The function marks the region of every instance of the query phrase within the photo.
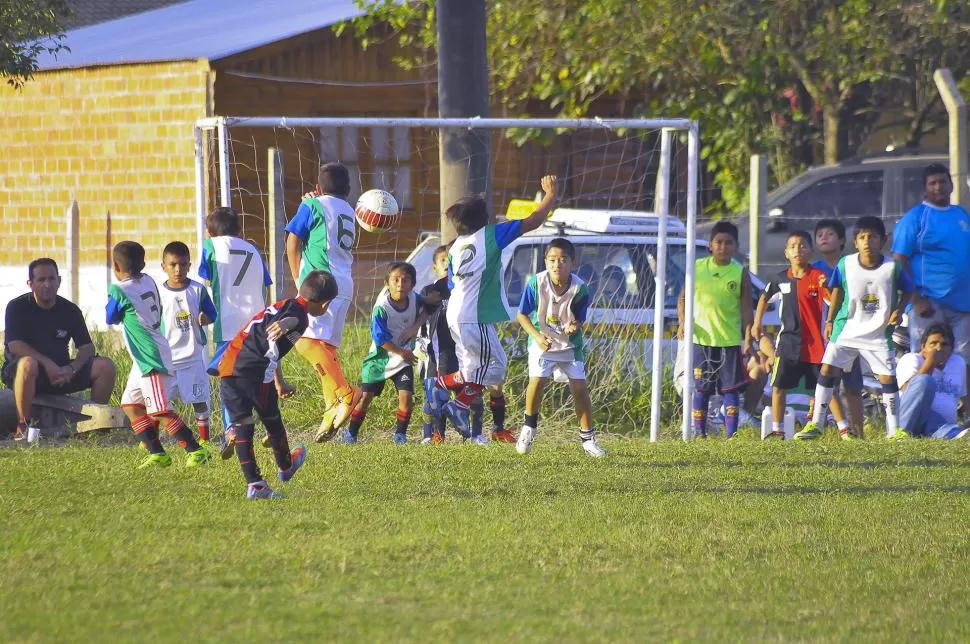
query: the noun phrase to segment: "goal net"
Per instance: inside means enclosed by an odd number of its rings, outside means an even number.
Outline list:
[[[277,298],[295,292],[284,256],[283,229],[305,194],[315,188],[320,164],[337,161],[351,170],[351,205],[363,191],[378,187],[394,194],[404,214],[398,228],[378,235],[359,228],[354,250],[355,293],[341,352],[348,378],[354,382],[369,341],[369,314],[390,262],[411,259],[418,271],[418,289],[432,281],[431,259],[439,243],[440,214],[451,204],[443,202],[440,180],[439,128],[470,130],[487,140],[491,213],[500,222],[510,210],[528,211],[544,174],[558,174],[561,195],[551,220],[538,231],[519,240],[503,252],[503,286],[513,315],[527,279],[544,268],[545,245],[552,237],[565,236],[578,248],[574,270],[591,288],[586,365],[597,430],[624,436],[687,437],[683,397],[673,384],[676,343],[677,298],[682,287],[692,288],[694,252],[706,252],[706,240],[693,239],[697,208],[698,145],[696,124],[687,120],[315,118],[219,118],[199,120],[196,129],[196,171],[199,245],[204,240],[204,214],[221,205],[230,205],[241,214],[244,238],[263,250],[275,281]],[[508,426],[519,426],[528,376],[525,335],[514,321],[498,327],[510,362],[504,390],[508,405]],[[548,386],[541,412],[543,434],[574,437],[577,425],[568,386]],[[369,418],[393,418],[391,396],[384,396]],[[305,386],[313,389],[310,373]],[[418,392],[414,409],[422,403]],[[486,432],[491,421],[486,410]]]

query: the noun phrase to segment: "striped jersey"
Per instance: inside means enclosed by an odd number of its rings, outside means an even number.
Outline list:
[[[511,317],[502,282],[502,250],[522,235],[520,219],[496,224],[488,225],[471,234],[457,237],[448,254],[448,267],[449,285],[452,289],[446,315],[449,326],[459,323],[494,323],[508,321]]]
[[[221,354],[217,352],[209,366],[208,373],[222,377],[239,377],[264,383],[272,382],[280,359],[289,352],[308,326],[308,315],[306,311],[306,300],[301,297],[282,300],[266,308],[254,316],[223,349]],[[267,327],[276,322],[288,318],[296,318],[295,326],[285,335],[274,342],[267,337]]]
[[[445,375],[457,372],[459,368],[455,343],[447,324],[446,313],[450,293],[446,276],[425,287],[421,292],[422,296],[437,292],[441,297],[441,304],[430,312],[427,320],[422,326],[416,341],[416,353],[422,353],[426,356],[421,358],[423,367],[422,378],[434,377],[438,375]]]
[[[324,195],[304,200],[291,220],[287,223],[285,230],[299,238],[303,244],[298,286],[309,272],[318,269],[331,273],[337,282],[339,297],[349,299],[353,298],[352,253],[356,237],[356,218],[353,208],[346,200],[331,195]]]
[[[528,316],[537,330],[547,335],[551,340],[549,349],[543,352],[530,336],[528,343],[530,353],[540,353],[545,357],[554,361],[584,361],[584,339],[581,325],[585,322],[589,303],[589,293],[587,285],[575,274],[571,274],[568,287],[561,293],[557,292],[547,271],[543,271],[531,277],[524,288],[519,308],[519,312]],[[564,327],[575,321],[579,326],[579,330],[570,337],[564,331]]]
[[[371,324],[371,333],[372,341],[369,352],[364,358],[362,366],[362,382],[380,382],[389,378],[409,365],[399,355],[390,353],[380,345],[391,342],[402,348],[412,348],[414,344],[414,337],[404,341],[403,336],[405,330],[416,323],[422,304],[421,298],[413,290],[409,295],[402,309],[392,300],[388,291],[384,289],[378,297],[372,311]]]
[[[264,288],[272,283],[267,267],[258,249],[250,243],[238,237],[225,235],[209,238],[204,242],[198,276],[209,281],[212,292],[212,297],[218,316],[213,326],[214,340],[219,343],[228,341],[259,312],[265,308]]]
[[[162,323],[161,298],[155,281],[148,274],[140,274],[123,279],[120,283],[109,285],[108,302],[106,306],[106,322],[110,325],[121,324],[125,343],[134,363],[142,375],[146,376],[153,372],[165,375],[173,375],[171,350],[167,341],[161,330]]]
[[[198,323],[199,313],[203,312],[212,320],[217,320],[217,313],[207,291],[203,285],[193,280],[188,280],[188,284],[181,288],[172,288],[164,281],[159,290],[162,313],[162,331],[171,349],[173,366],[177,369],[195,364],[206,359],[206,335],[204,329]]]
[[[892,338],[893,328],[889,326],[889,318],[898,305],[898,291],[909,293],[913,290],[912,280],[895,260],[880,255],[880,263],[874,267],[866,267],[861,264],[859,252],[841,259],[832,276],[830,289],[841,289],[844,295],[833,326],[831,341],[841,346],[860,349],[881,350],[893,350]]]

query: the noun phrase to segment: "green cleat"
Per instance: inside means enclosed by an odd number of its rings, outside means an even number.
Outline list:
[[[271,448],[270,439],[269,435],[267,434],[261,439],[261,444],[263,447],[268,449]]]
[[[185,465],[186,468],[193,468],[203,464],[209,461],[213,458],[213,452],[204,446],[199,449],[188,453]]]
[[[138,469],[159,468],[163,468],[171,466],[172,462],[171,456],[165,453],[160,454],[150,454],[138,467]]]
[[[819,438],[823,434],[821,429],[815,422],[809,422],[804,426],[802,430],[794,434],[794,440],[810,440]]]
[[[894,432],[887,436],[887,440],[896,441],[909,440],[913,437],[904,430],[897,428]]]
[[[200,446],[214,453],[217,450],[213,446],[210,440],[205,439],[201,439],[197,442],[201,445]]]
[[[853,441],[858,439],[852,434],[851,430],[845,429],[847,430],[840,431],[840,436],[841,440],[846,441]]]

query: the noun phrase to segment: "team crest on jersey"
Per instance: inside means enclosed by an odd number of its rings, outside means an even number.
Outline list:
[[[879,311],[880,301],[876,294],[867,293],[862,298],[862,305],[864,313],[872,315]]]
[[[56,333],[56,337],[59,339],[63,339],[68,337],[68,331],[63,329],[58,329]]]
[[[546,323],[554,332],[559,333],[563,333],[562,326],[561,322],[557,315],[553,314],[549,314],[546,319]]]
[[[726,285],[728,291],[732,293],[734,293],[738,291],[739,286],[738,282],[731,280],[733,281],[728,281]]]

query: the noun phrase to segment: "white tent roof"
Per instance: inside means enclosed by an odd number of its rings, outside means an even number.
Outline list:
[[[39,70],[170,60],[219,59],[273,42],[326,27],[363,14],[352,0],[191,0],[186,2],[67,32],[65,42],[71,52],[62,51],[56,58],[45,53],[37,59]]]

